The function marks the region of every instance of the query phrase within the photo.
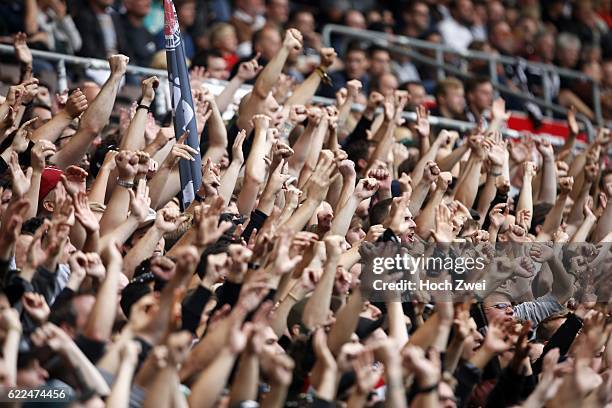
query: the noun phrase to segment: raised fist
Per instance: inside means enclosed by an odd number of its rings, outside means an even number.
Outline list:
[[[123,76],[126,72],[127,66],[129,62],[129,57],[121,54],[113,55],[108,59],[111,71],[111,74]]]

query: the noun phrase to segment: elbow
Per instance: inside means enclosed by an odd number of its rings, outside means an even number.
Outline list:
[[[256,187],[261,188],[265,181],[265,172],[253,171],[249,171],[245,176],[245,184],[247,184],[253,187]]]

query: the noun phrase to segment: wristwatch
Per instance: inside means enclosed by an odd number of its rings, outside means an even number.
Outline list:
[[[124,180],[118,179],[117,181],[117,185],[123,187],[127,189],[132,189],[134,188],[134,184],[135,183]]]

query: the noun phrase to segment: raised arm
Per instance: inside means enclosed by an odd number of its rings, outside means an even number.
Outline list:
[[[144,149],[145,145],[144,133],[150,107],[155,97],[155,90],[159,85],[159,79],[154,75],[143,80],[141,84],[141,96],[139,104],[126,132],[121,141],[119,150],[138,151]]]
[[[119,407],[124,408],[129,408],[132,380],[138,364],[139,346],[137,342],[131,340],[124,343],[120,351],[120,364],[118,370],[115,374],[113,385],[106,401],[106,407],[111,408]]]
[[[103,251],[104,266],[100,257],[94,253],[86,254],[87,269],[97,268],[103,270],[106,266],[106,274],[104,280],[97,293],[96,300],[92,310],[89,315],[85,330],[85,334],[88,338],[100,341],[109,341],[111,336],[116,313],[115,313],[118,302],[118,293],[117,289],[122,268],[123,261],[120,253],[116,247],[114,242],[110,242]]]
[[[244,215],[249,215],[253,208],[260,189],[264,183],[266,174],[264,158],[267,154],[266,147],[268,129],[270,124],[270,117],[263,115],[255,115],[252,120],[254,127],[254,137],[251,150],[246,162],[244,182],[239,196],[237,202],[239,212]]]
[[[70,125],[70,123],[88,109],[87,99],[80,89],[77,89],[70,94],[64,108],[52,117],[50,121],[47,122],[33,132],[30,139],[35,142],[39,140],[46,140],[54,143],[60,136],[63,130]]]
[[[94,138],[97,137],[109,120],[118,90],[122,79],[125,73],[129,58],[123,55],[113,55],[109,59],[111,74],[99,93],[91,104],[84,113],[77,133],[73,136],[65,147],[59,151],[50,160],[60,168],[65,168],[73,163],[78,162],[90,146]]]
[[[557,193],[557,170],[553,148],[549,141],[546,139],[541,141],[536,141],[537,148],[543,157],[542,172],[542,177],[540,185],[539,194],[537,197],[537,203],[543,202],[544,203],[554,204]]]
[[[220,112],[224,112],[231,103],[237,90],[247,81],[251,80],[257,76],[263,67],[259,66],[258,61],[259,54],[251,60],[241,63],[236,74],[227,84],[221,93],[215,97],[216,103]]]
[[[327,77],[327,70],[334,62],[337,55],[333,48],[321,48],[320,53],[320,65],[316,68],[314,72],[309,75],[306,80],[296,87],[292,94],[287,100],[284,105],[284,109],[288,112],[292,105],[301,105],[305,104],[311,100],[318,88],[322,79]]]
[[[138,163],[139,159],[136,153],[126,151],[122,151],[114,157],[115,159],[119,176],[115,188],[109,201],[105,212],[100,221],[100,231],[102,236],[111,231],[124,222],[127,217],[129,207],[130,197],[129,192],[134,188],[134,182],[138,169]],[[146,184],[143,178],[139,182],[139,188],[146,188]]]
[[[325,238],[327,257],[325,264],[323,275],[319,281],[312,295],[304,307],[303,322],[305,326],[312,329],[323,324],[327,320],[330,309],[331,299],[336,273],[336,269],[341,251],[341,242],[343,238],[339,236],[329,236]]]
[[[251,93],[246,97],[248,98],[244,105],[237,123],[240,128],[245,129],[248,133],[252,128],[250,122],[253,115],[264,113],[265,109],[265,101],[275,84],[276,84],[291,50],[301,50],[303,41],[301,33],[297,30],[293,29],[288,29],[285,35],[283,45],[277,53],[265,67],[259,75]]]

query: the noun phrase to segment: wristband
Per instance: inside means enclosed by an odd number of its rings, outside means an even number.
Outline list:
[[[150,106],[142,105],[144,104],[140,104],[137,106],[137,110],[142,109],[144,109],[148,111],[146,112],[150,112]]]
[[[205,200],[205,197],[202,196],[196,192],[194,196],[194,200],[201,203],[202,202]]]
[[[414,394],[426,394],[434,391],[437,390],[439,383],[440,382],[436,382],[436,383],[430,386],[423,388],[417,386],[415,389]]]
[[[127,189],[132,189],[134,188],[134,184],[135,183],[124,180],[118,179],[116,183],[118,184],[116,185],[123,187]]]
[[[330,77],[324,69],[319,66],[319,67],[316,68],[315,71],[321,79],[321,81],[327,85],[332,86],[333,84],[331,77]]]

